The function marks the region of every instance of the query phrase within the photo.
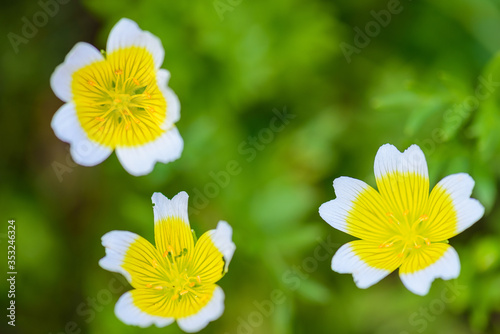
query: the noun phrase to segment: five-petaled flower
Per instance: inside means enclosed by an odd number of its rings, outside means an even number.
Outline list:
[[[460,173],[447,176],[440,181],[429,194],[428,170],[424,154],[417,145],[412,145],[402,154],[394,146],[387,144],[381,147],[376,155],[374,167],[378,192],[362,181],[347,177],[340,177],[334,180],[333,184],[337,198],[322,205],[319,210],[321,217],[333,227],[361,239],[347,243],[337,251],[332,260],[332,270],[341,273],[351,273],[357,286],[361,288],[366,288],[376,283],[399,267],[399,274],[404,285],[415,294],[424,295],[428,293],[432,282],[435,278],[450,279],[458,277],[460,270],[459,258],[454,248],[447,244],[447,240],[469,227],[484,215],[484,207],[476,200],[470,198],[475,181],[467,174]]]
[[[216,229],[206,232],[195,242],[189,223],[187,211],[188,196],[186,192],[181,192],[170,200],[160,193],[154,193],[152,199],[154,206],[154,229],[156,247],[137,234],[125,231],[112,231],[102,236],[102,243],[106,250],[106,256],[98,262],[102,268],[123,274],[134,289],[121,296],[116,305],[115,312],[118,318],[126,324],[146,327],[154,324],[159,327],[167,326],[176,320],[181,329],[187,332],[195,332],[201,330],[210,322],[220,317],[224,309],[224,294],[222,289],[215,284],[225,274],[236,247],[232,241],[232,229],[228,223],[220,220]]]
[[[165,163],[178,159],[183,149],[183,141],[174,124],[180,119],[180,104],[176,95],[167,85],[170,75],[168,71],[160,68],[164,58],[164,50],[160,40],[149,32],[141,30],[136,23],[128,19],[121,19],[111,30],[107,43],[107,51],[102,53],[90,44],[81,42],[76,44],[66,57],[63,63],[56,68],[51,78],[51,86],[55,95],[66,103],[55,113],[52,122],[52,127],[57,137],[71,145],[70,151],[74,161],[83,166],[93,166],[103,162],[115,149],[118,158],[123,166],[130,174],[138,176],[150,173],[157,161]]]

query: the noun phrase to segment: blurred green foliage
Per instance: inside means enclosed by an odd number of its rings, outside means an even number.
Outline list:
[[[364,47],[356,47],[356,27],[363,31],[375,16],[396,0],[328,1],[244,1],[86,0],[81,3],[75,0],[60,5],[54,15],[32,36],[14,48],[7,33],[22,35],[23,24],[43,9],[39,2],[25,1],[2,3],[1,22],[5,29],[1,52],[0,113],[2,152],[0,202],[4,230],[0,232],[1,249],[6,249],[6,220],[17,219],[17,333],[180,333],[177,326],[141,329],[124,325],[112,313],[117,298],[130,287],[115,275],[101,269],[97,263],[104,253],[99,237],[113,229],[134,231],[153,241],[152,192],[159,191],[170,197],[185,189],[191,196],[190,221],[199,236],[223,218],[232,224],[237,249],[227,275],[219,282],[226,294],[224,315],[205,329],[205,333],[500,333],[500,210],[497,204],[500,174],[500,22],[499,1],[475,0],[401,1],[401,9]],[[332,179],[343,175],[359,178],[375,186],[372,161],[379,146],[389,141],[401,150],[416,142],[427,156],[432,185],[449,173],[469,172],[477,182],[473,195],[487,207],[483,220],[450,241],[461,257],[461,276],[452,282],[435,281],[428,296],[419,297],[406,290],[395,273],[367,290],[356,289],[351,276],[331,272],[330,261],[335,249],[353,238],[329,227],[318,215],[318,205],[333,198]],[[182,118],[178,125],[186,145],[181,159],[167,165],[158,164],[151,175],[135,178],[125,172],[114,155],[95,168],[75,166],[68,155],[68,145],[56,139],[50,127],[51,118],[61,103],[48,86],[51,73],[77,41],[87,41],[103,49],[110,29],[122,17],[128,17],[161,38],[166,51],[164,66],[173,74],[170,84],[181,100]],[[293,116],[281,131],[269,131],[272,120],[285,109]],[[346,59],[340,43],[346,43],[360,50]],[[274,292],[282,292],[279,302],[261,311]],[[230,162],[237,163],[238,169],[221,182]],[[1,333],[13,331],[3,318]],[[3,291],[0,299],[5,307],[9,301]],[[213,187],[215,174],[222,186]]]

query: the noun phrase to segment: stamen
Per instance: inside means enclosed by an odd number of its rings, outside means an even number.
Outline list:
[[[171,300],[175,300],[179,299],[180,295],[179,297],[179,294],[174,294],[171,299]]]
[[[425,214],[424,214],[420,216],[419,217],[412,225],[412,229],[413,229],[419,224],[424,221],[428,220],[428,216]]]
[[[115,110],[115,107],[114,106],[110,106],[112,107],[106,111],[104,115],[102,115],[102,118],[104,118],[108,116],[111,112]]]
[[[163,286],[159,285],[157,286],[155,286],[154,289],[159,290],[163,290]]]
[[[90,80],[88,80],[88,84],[92,86],[96,86],[96,83],[94,81]]]
[[[169,252],[167,249],[163,254],[163,257],[167,257]]]
[[[146,283],[146,288],[151,288],[152,286],[152,284],[148,283],[147,285]]]
[[[201,277],[198,275],[196,278],[197,281],[200,285],[201,283]]]
[[[170,245],[167,246],[167,251],[173,255],[174,251],[174,248]]]
[[[402,251],[396,256],[400,257],[404,257],[403,256],[405,252],[407,247],[407,243],[405,243],[405,244]]]
[[[156,260],[154,259],[153,258],[152,264],[154,268],[157,268],[158,266],[158,264]]]
[[[126,121],[125,130],[129,130],[130,128],[131,122],[128,121],[127,123]]]
[[[120,69],[116,69],[118,70],[115,70],[115,74],[118,75],[124,74],[122,73],[124,72]]]
[[[133,78],[132,81],[133,81],[135,85],[139,86],[140,85],[139,81],[135,78]]]
[[[135,123],[140,124],[141,122],[139,119],[135,118],[134,121]]]
[[[114,101],[116,103],[120,103],[123,101],[121,99],[117,98],[115,98]]]
[[[151,97],[150,93],[146,92],[144,92],[144,94],[147,99],[151,99]]]
[[[106,120],[102,117],[95,117],[95,120],[102,122]]]
[[[416,235],[417,238],[421,238],[428,246],[431,245],[431,242],[429,238],[426,238],[420,235]]]
[[[195,286],[195,282],[190,282],[189,285],[190,287],[194,287]]]
[[[190,291],[186,290],[184,290],[179,293],[181,296],[186,294]]]
[[[188,292],[192,292],[195,297],[198,297],[197,292],[194,290],[190,288],[186,288],[186,289]]]
[[[390,238],[381,244],[380,243],[379,248],[382,248],[389,247],[393,246],[394,242],[399,241],[397,240],[402,240],[402,237],[400,236],[395,236]]]
[[[409,214],[409,210],[405,210],[403,213],[403,216],[407,216]]]
[[[392,218],[388,218],[388,222],[393,225],[394,221],[399,225],[401,225],[399,221],[395,216],[393,213],[394,212],[387,212],[386,215],[387,217],[391,217]]]

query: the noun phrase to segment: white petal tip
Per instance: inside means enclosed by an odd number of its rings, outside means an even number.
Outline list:
[[[394,145],[388,144],[384,144],[379,149],[376,155],[374,165],[375,177],[378,179],[383,177],[388,174],[397,172],[404,173],[411,172],[428,178],[428,174],[427,163],[423,152],[418,145],[413,144],[403,152],[400,152]]]
[[[176,217],[180,218],[187,224],[189,224],[188,215],[188,205],[189,195],[185,191],[181,191],[170,200],[165,196],[159,192],[155,192],[152,197],[152,201],[154,205],[154,217],[155,223],[165,220],[171,217]]]
[[[221,317],[224,311],[224,298],[225,298],[223,290],[218,286],[216,286],[212,298],[207,305],[203,308],[197,313],[189,317],[183,318],[177,320],[179,327],[184,331],[190,333],[198,332],[207,326],[210,322],[215,320]]]
[[[440,278],[444,280],[450,280],[458,277],[460,273],[460,261],[457,253],[453,247],[449,246],[448,248],[438,261],[425,268],[412,273],[400,273],[400,278],[407,289],[415,294],[423,296],[427,294],[431,287],[432,283],[436,278]]]
[[[231,226],[225,221],[219,221],[218,225],[211,235],[211,238],[214,244],[219,250],[223,254],[225,265],[225,270],[226,272],[236,249],[236,246],[232,240],[232,235],[233,231]]]
[[[168,163],[178,159],[182,154],[184,143],[176,127],[174,127],[153,141],[140,146],[128,147],[116,147],[116,153],[118,158],[125,170],[132,175],[137,176],[147,175],[153,171],[156,162]]]
[[[332,259],[332,264],[331,266],[333,271],[343,274],[352,274],[354,282],[358,288],[365,289],[377,283],[386,276],[391,273],[391,271],[370,267],[357,256],[353,251],[349,243],[344,245],[337,251]]]
[[[115,306],[115,314],[124,324],[138,326],[143,328],[148,327],[154,324],[158,327],[164,327],[173,323],[176,319],[149,315],[135,306],[133,302],[133,298],[131,292],[127,292],[121,296]]]

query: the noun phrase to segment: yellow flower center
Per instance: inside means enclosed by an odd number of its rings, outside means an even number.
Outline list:
[[[163,270],[165,281],[156,285],[149,284],[145,287],[164,291],[172,301],[179,301],[183,298],[188,298],[193,297],[196,299],[203,299],[208,297],[204,294],[199,295],[195,289],[201,286],[202,282],[200,276],[193,276],[189,275],[187,267],[187,261],[183,261],[181,260],[187,256],[187,250],[185,249],[179,254],[175,255],[173,248],[170,245],[163,255],[164,260],[162,264],[158,264],[155,260],[152,264],[156,269],[161,265]]]
[[[156,72],[152,56],[145,48],[129,47],[109,53],[105,60],[95,62],[80,69],[73,74],[72,87],[73,99],[80,124],[90,139],[110,148],[114,148],[118,146],[139,146],[158,138],[164,131],[161,127],[167,116],[167,107],[165,98],[158,86]]]
[[[394,213],[390,212],[386,213],[390,224],[394,226],[395,236],[379,245],[379,248],[390,247],[395,247],[402,250],[398,253],[398,257],[402,257],[410,252],[414,249],[419,249],[423,246],[427,246],[431,244],[430,239],[424,236],[425,232],[422,229],[420,223],[428,219],[427,214],[420,215],[416,220],[412,221],[409,217],[409,211],[407,210],[402,213],[402,219],[398,219]]]

